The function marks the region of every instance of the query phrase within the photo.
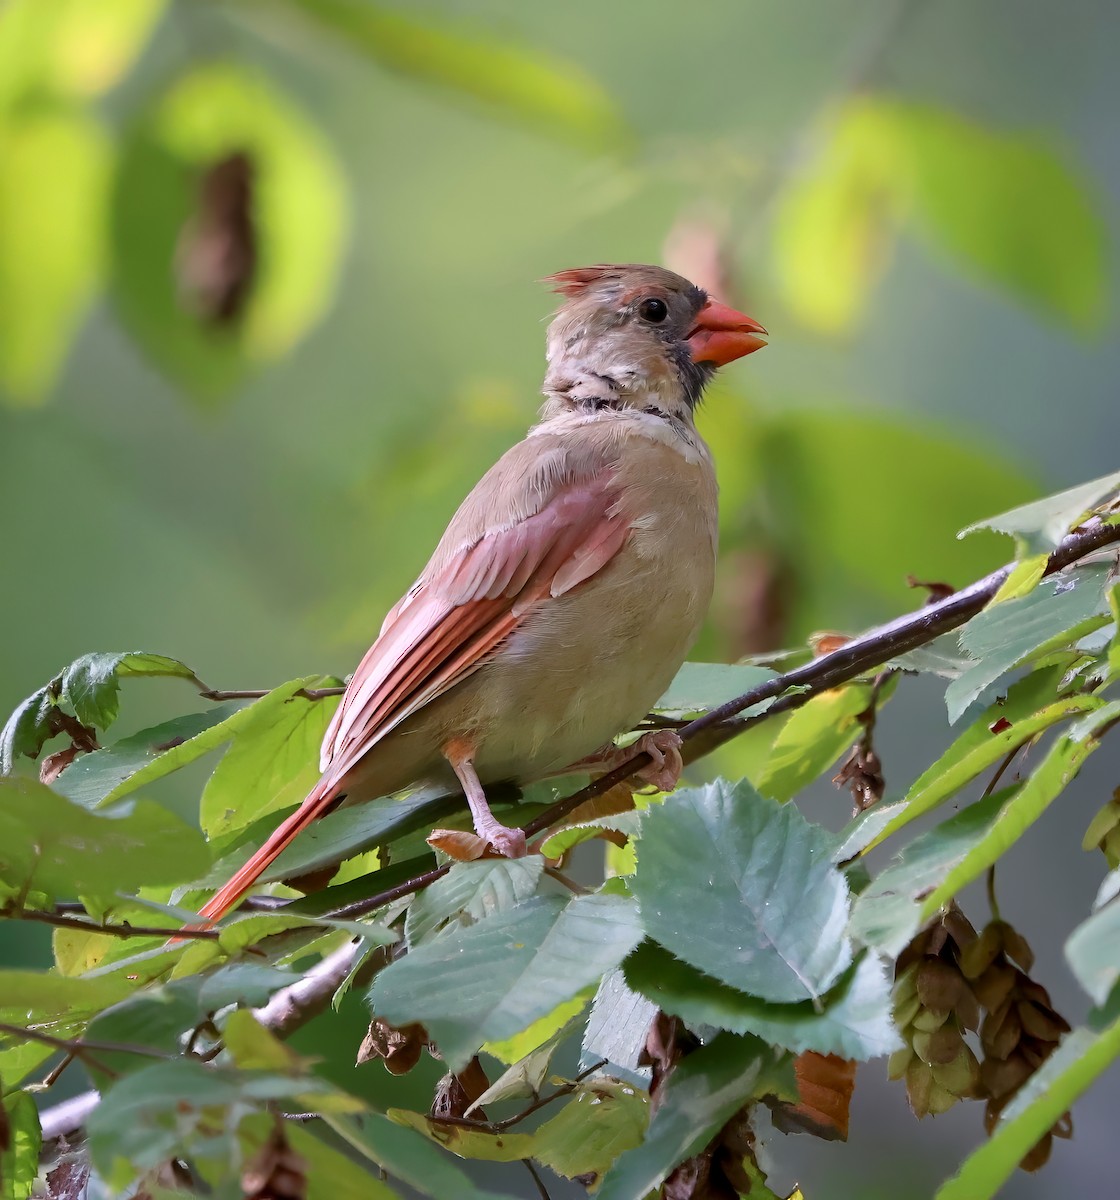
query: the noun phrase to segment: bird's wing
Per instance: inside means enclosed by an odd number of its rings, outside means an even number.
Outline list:
[[[420,580],[388,615],[380,634],[355,672],[323,740],[323,775],[306,799],[201,910],[201,917],[215,921],[230,909],[302,830],[332,807],[341,779],[382,737],[413,713],[476,671],[539,602],[565,593],[601,570],[625,544],[631,525],[621,512],[610,466],[571,472],[564,461],[538,454],[531,470],[519,479],[507,472],[491,476],[491,494],[484,495],[485,478],[463,505]],[[507,455],[503,463],[516,466],[521,455]]]

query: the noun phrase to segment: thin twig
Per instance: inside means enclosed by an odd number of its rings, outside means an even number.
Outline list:
[[[460,1126],[494,1134],[499,1134],[513,1127],[556,1100],[569,1095],[576,1090],[581,1082],[607,1065],[607,1059],[601,1059],[580,1072],[571,1080],[544,1096],[540,1096],[519,1112],[501,1120],[492,1122],[472,1119],[468,1117],[456,1117],[446,1116],[432,1119],[440,1124]]]
[[[177,939],[215,940],[221,936],[221,931],[216,929],[201,929],[190,927],[162,927],[134,925],[126,921],[118,923],[100,923],[71,916],[57,910],[47,911],[6,908],[0,911],[0,918],[27,921],[121,938],[142,937],[157,937],[166,938],[173,935]]]
[[[199,694],[205,699],[213,701],[224,701],[245,699],[249,700],[262,698],[270,693],[271,689],[207,689],[200,690]],[[316,700],[344,694],[345,686],[334,686],[311,689],[299,689],[292,693],[292,697],[300,697],[311,700]]]
[[[520,1160],[532,1178],[542,1200],[551,1200],[550,1196],[541,1177],[530,1159],[526,1158]]]
[[[72,1039],[59,1037],[34,1028],[27,1028],[0,1021],[0,1033],[15,1037],[37,1042],[74,1055],[89,1062],[89,1051],[100,1053],[122,1053],[161,1059],[168,1059],[178,1057],[172,1053],[132,1043],[109,1042],[79,1038]]]

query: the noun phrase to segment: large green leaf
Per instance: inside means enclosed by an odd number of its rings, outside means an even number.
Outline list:
[[[809,1050],[861,1061],[892,1052],[900,1043],[890,1016],[890,988],[882,964],[874,955],[866,954],[846,972],[838,984],[815,1002],[807,1000],[797,1004],[770,1004],[714,980],[647,941],[630,954],[623,967],[627,983],[655,1003],[659,1009],[678,1016],[691,1025],[710,1025],[738,1034],[754,1034],[769,1043],[798,1053]]]
[[[17,406],[40,402],[57,379],[71,341],[100,278],[103,267],[105,210],[113,150],[100,124],[80,112],[63,108],[31,107],[0,114],[0,313],[0,393]]]
[[[724,1034],[684,1059],[669,1077],[668,1084],[642,1145],[622,1155],[604,1177],[596,1200],[645,1200],[649,1193],[658,1188],[676,1164],[698,1152],[753,1094],[763,1072],[773,1062],[772,1051],[759,1039]]]
[[[448,874],[417,895],[407,911],[405,934],[410,947],[416,946],[450,923],[468,925],[494,913],[511,909],[534,894],[543,874],[544,860],[540,855],[529,855],[518,859],[495,858],[454,864]]]
[[[847,883],[831,861],[832,839],[826,831],[806,821],[795,807],[763,799],[745,780],[734,784],[719,780],[702,788],[679,791],[644,816],[634,886],[646,932],[679,958],[719,980],[749,994],[777,1003],[813,1000],[829,990],[851,962],[851,949],[843,934],[849,910]]]
[[[161,655],[138,651],[115,653],[93,653],[82,656],[67,667],[61,676],[61,699],[72,707],[79,720],[88,725],[106,730],[116,718],[119,710],[119,678],[130,676],[174,677],[183,678],[202,686],[193,671],[180,661]]]
[[[28,970],[2,970],[0,974],[0,1013],[5,1021],[16,1024],[31,1021],[40,1026],[63,1020],[80,1020],[121,1000],[133,990],[134,984],[123,978],[71,978]]]
[[[498,107],[502,111],[593,147],[618,146],[625,137],[625,127],[608,93],[575,62],[563,60],[533,48],[508,43],[480,33],[477,28],[418,18],[415,14],[368,0],[287,0],[323,26],[387,68],[422,81],[446,87]]]
[[[1076,1029],[1064,1038],[1061,1045],[1026,1082],[1005,1110],[990,1139],[967,1159],[958,1173],[937,1192],[935,1200],[986,1200],[995,1195],[1016,1170],[1020,1161],[1071,1106],[1120,1056],[1120,1020],[1098,1033],[1082,1028]]]
[[[1007,533],[1015,538],[1021,555],[1038,554],[1053,550],[1079,519],[1120,490],[1120,471],[1097,479],[971,524],[961,531],[961,536],[983,529]]]
[[[1065,944],[1065,955],[1071,969],[1085,990],[1100,1007],[1104,1005],[1120,977],[1120,904],[1115,891],[1120,882],[1120,870],[1116,870],[1106,882],[1111,885],[1109,893],[1103,901],[1099,898],[1097,910],[1072,932]]]
[[[182,76],[148,110],[126,141],[112,212],[113,292],[119,311],[138,340],[159,365],[201,399],[213,400],[253,369],[280,358],[319,320],[331,299],[347,225],[344,185],[332,154],[312,124],[258,74],[227,61],[207,63]],[[243,302],[233,316],[218,323],[205,317],[175,280],[190,268],[185,259],[188,233],[200,231],[199,190],[204,174],[241,156],[247,160],[250,223],[256,252]]]
[[[641,937],[634,903],[624,897],[592,894],[566,903],[559,897],[538,897],[425,943],[380,972],[369,995],[375,1013],[394,1023],[424,1023],[451,1069],[458,1071],[485,1042],[508,1039],[593,984],[623,959]]]
[[[818,694],[790,715],[775,739],[758,784],[758,789],[763,795],[786,802],[824,771],[856,740],[862,730],[857,718],[871,705],[872,691],[869,685],[853,683]]]
[[[28,1200],[32,1195],[39,1168],[39,1157],[42,1138],[38,1114],[34,1098],[28,1092],[16,1091],[3,1098],[5,1137],[0,1140],[0,1192],[5,1200]]]
[[[325,731],[339,700],[335,697],[312,700],[300,695],[278,696],[274,693],[251,707],[239,724],[236,737],[207,782],[200,803],[200,823],[211,841],[220,844],[258,819],[301,802],[319,777],[319,752]],[[335,686],[341,681],[325,675],[305,684],[310,689]]]
[[[1104,563],[1074,569],[1046,579],[1027,595],[989,606],[963,626],[959,635],[961,647],[975,663],[947,687],[945,696],[950,722],[955,722],[980,695],[1010,669],[1032,657],[1069,644],[1108,621],[1108,607],[1105,593],[1110,568]]]
[[[148,885],[164,885],[188,881],[205,871],[211,859],[200,833],[154,802],[141,801],[119,812],[92,813],[32,779],[0,778],[0,879],[15,889],[39,891],[52,895],[110,895]]]

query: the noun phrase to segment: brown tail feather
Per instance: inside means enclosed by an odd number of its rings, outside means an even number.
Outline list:
[[[322,779],[297,809],[282,822],[265,843],[200,910],[200,916],[210,922],[218,920],[234,907],[268,867],[273,863],[302,830],[327,811],[335,800],[334,788]]]

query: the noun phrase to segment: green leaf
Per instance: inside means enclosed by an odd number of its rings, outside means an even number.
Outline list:
[[[480,1188],[446,1152],[426,1137],[375,1112],[357,1120],[328,1116],[327,1124],[352,1147],[368,1159],[424,1196],[442,1200],[446,1197],[464,1200],[512,1200],[508,1196]]]
[[[466,926],[497,912],[513,908],[534,894],[543,874],[544,860],[540,855],[529,855],[518,859],[495,858],[455,864],[448,874],[417,895],[408,909],[404,934],[411,949],[450,924]]]
[[[592,1077],[578,1084],[572,1097],[557,1114],[534,1133],[533,1158],[565,1178],[578,1178],[585,1187],[593,1188],[602,1176],[622,1154],[640,1146],[649,1121],[648,1095],[627,1084],[613,1079]]]
[[[1120,953],[1116,952],[1120,944],[1120,901],[1114,896],[1073,931],[1065,943],[1065,957],[1076,978],[1098,1006],[1104,1005],[1120,976]]]
[[[491,105],[529,123],[594,148],[618,147],[626,137],[626,129],[609,94],[574,61],[557,58],[535,49],[480,35],[476,29],[422,20],[408,12],[365,0],[288,0],[292,5],[390,70],[425,82],[443,86]]]
[[[1075,695],[1050,703],[1034,712],[1030,710],[1047,691],[1053,692],[1054,678],[1050,672],[1036,672],[1009,690],[1006,705],[995,704],[984,712],[911,787],[904,802],[861,852],[865,853],[895,834],[898,830],[939,805],[990,766],[994,766],[1012,750],[1026,743],[1060,722],[1100,708],[1103,701],[1093,695]]]
[[[16,760],[22,757],[36,758],[47,740],[54,735],[49,720],[55,701],[50,687],[43,687],[25,699],[14,711],[0,732],[0,775],[11,774]]]
[[[0,103],[37,91],[81,98],[99,95],[117,83],[141,51],[166,7],[166,0],[99,0],[93,5],[81,0],[54,0],[46,5],[37,0],[9,0],[0,13]]]
[[[858,718],[871,704],[872,692],[869,685],[854,683],[821,693],[793,712],[778,734],[758,783],[758,789],[763,795],[783,801],[789,800],[831,765],[858,738],[861,728]]]
[[[0,313],[0,393],[17,406],[40,403],[57,379],[67,350],[97,286],[102,270],[106,198],[112,162],[112,147],[99,123],[78,112],[63,108],[31,107],[0,114]]]
[[[581,1067],[587,1068],[601,1059],[635,1078],[645,1078],[649,1071],[640,1067],[640,1060],[645,1048],[647,1035],[658,1007],[645,997],[629,987],[622,970],[616,969],[604,974],[593,1000],[584,1034],[581,1056]]]
[[[873,101],[858,101],[848,105],[825,134],[821,151],[809,167],[798,172],[779,199],[773,239],[775,276],[787,305],[805,326],[831,336],[848,331],[863,315],[870,294],[889,261],[901,199],[897,185],[898,151],[892,129]]]
[[[200,682],[189,667],[175,659],[145,652],[136,651],[117,653],[93,653],[82,656],[69,665],[62,674],[61,699],[72,707],[79,721],[90,726],[107,729],[117,717],[119,709],[119,678],[123,676],[155,676],[184,678],[200,686]]]
[[[420,946],[379,973],[369,995],[374,1012],[394,1023],[422,1022],[434,1038],[451,1070],[460,1070],[484,1042],[509,1038],[591,985],[623,959],[641,937],[634,904],[623,896],[589,895],[566,903],[559,897],[537,897],[464,928],[454,929]]]
[[[843,935],[849,908],[846,880],[830,861],[832,841],[828,832],[806,821],[796,808],[763,799],[745,780],[734,784],[719,780],[702,788],[679,791],[644,816],[634,887],[646,932],[682,960],[731,986],[776,1003],[814,999],[830,989],[851,962],[851,949]]]
[[[770,1004],[730,987],[703,974],[647,940],[628,957],[623,966],[627,983],[664,1011],[682,1018],[689,1026],[710,1025],[738,1034],[753,1034],[772,1044],[797,1053],[810,1050],[860,1061],[891,1053],[900,1043],[890,1015],[890,988],[881,963],[874,955],[864,954],[829,992],[815,1002],[807,1000],[797,1004]]]
[[[42,1139],[38,1112],[33,1098],[28,1092],[18,1091],[3,1097],[4,1114],[7,1127],[5,1140],[0,1145],[0,1187],[5,1200],[27,1200],[32,1196],[39,1168],[39,1157]]]
[[[963,537],[978,530],[986,529],[1009,534],[1016,539],[1020,555],[1048,553],[1054,549],[1080,519],[1100,506],[1120,488],[1120,472],[1116,472],[975,523],[963,529],[959,536]]]
[[[215,61],[185,73],[151,106],[126,141],[112,209],[113,295],[124,321],[157,364],[200,399],[212,401],[252,371],[283,356],[325,312],[333,292],[347,225],[344,182],[330,149],[306,118],[261,75],[228,61]],[[190,235],[200,236],[199,189],[205,173],[239,155],[248,158],[251,222],[256,252],[242,308],[231,318],[219,323],[208,320],[183,287],[191,272]]]
[[[22,1023],[33,1015],[36,1025],[41,1026],[64,1020],[78,1021],[117,1002],[127,995],[136,985],[122,978],[71,978],[27,970],[1,970],[0,975],[0,1012],[8,1023]]]
[[[756,1038],[741,1038],[725,1033],[685,1058],[673,1071],[642,1145],[623,1154],[604,1177],[596,1200],[645,1200],[649,1193],[660,1186],[676,1164],[700,1151],[714,1135],[753,1094],[764,1070],[772,1061],[772,1051]]]
[[[1120,720],[1120,701],[1114,701],[1079,720],[1052,744],[1045,757],[1023,784],[1014,791],[993,822],[958,862],[951,867],[941,882],[923,901],[919,919],[927,919],[965,886],[1002,857],[1077,775],[1088,756],[1098,748],[1100,735],[1110,726]]]
[[[139,801],[127,811],[92,813],[31,779],[0,779],[0,879],[16,888],[56,895],[111,895],[149,885],[173,884],[190,880],[207,869],[210,857],[200,833],[154,802]]]
[[[320,776],[319,754],[323,736],[340,698],[334,697],[313,700],[297,694],[285,696],[272,693],[247,710],[234,739],[204,787],[200,804],[200,822],[210,841],[220,844],[258,819],[301,802]],[[305,684],[309,689],[336,686],[340,681],[330,676],[320,676]]]
[[[1072,569],[1045,580],[1028,595],[988,607],[963,626],[959,634],[961,646],[975,662],[963,675],[949,683],[945,696],[950,722],[954,723],[983,692],[1009,670],[1032,657],[1075,642],[1086,633],[1108,622],[1105,592],[1110,570],[1106,563]]]
[[[929,243],[952,254],[969,274],[994,283],[1048,319],[1058,318],[1080,332],[1099,329],[1108,306],[1107,234],[1097,202],[1086,179],[1077,176],[1048,141],[1028,135],[991,130],[940,108],[895,102],[886,108],[906,149],[915,225]]]
[[[989,1141],[970,1155],[954,1178],[945,1183],[936,1194],[935,1200],[989,1200],[1015,1172],[1022,1158],[1071,1106],[1120,1056],[1120,1020],[1098,1033],[1082,1028],[1076,1029],[1064,1038],[1060,1046],[1025,1083],[1005,1110]]]
[[[682,717],[708,711],[761,685],[775,677],[775,672],[766,668],[748,664],[735,664],[684,662],[666,692],[653,707],[654,712]],[[760,712],[773,703],[772,699],[745,711],[752,713]]]

